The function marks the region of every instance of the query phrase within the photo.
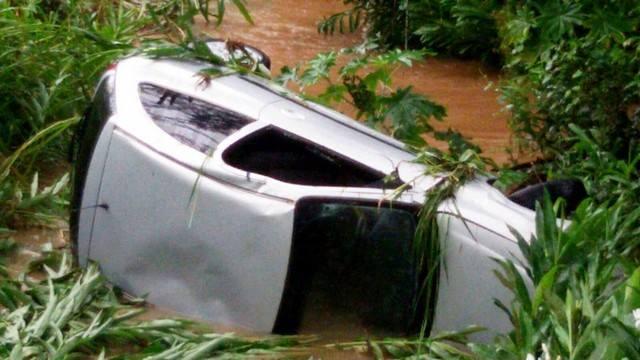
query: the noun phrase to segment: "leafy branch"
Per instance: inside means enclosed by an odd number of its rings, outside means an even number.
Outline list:
[[[433,131],[431,120],[441,121],[446,115],[445,108],[422,95],[415,93],[411,87],[401,88],[393,88],[392,75],[401,67],[410,67],[416,61],[421,61],[428,53],[424,51],[395,50],[384,52],[376,52],[378,45],[374,42],[366,42],[359,46],[334,52],[321,53],[305,64],[300,64],[292,68],[284,67],[276,80],[283,85],[297,86],[298,90],[304,93],[308,87],[320,84],[324,85],[324,90],[317,95],[305,95],[307,99],[329,106],[347,103],[357,112],[356,117],[363,120],[368,124],[414,146],[425,145],[423,134]],[[338,76],[331,76],[336,72]]]

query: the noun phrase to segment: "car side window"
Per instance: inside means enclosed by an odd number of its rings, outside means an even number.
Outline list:
[[[345,157],[337,153],[301,138],[276,127],[267,127],[248,136],[231,145],[222,155],[223,160],[228,164],[242,170],[263,175],[285,182],[294,184],[318,186],[360,187],[377,188],[395,188],[401,184],[398,180],[387,180],[384,174]]]
[[[142,105],[156,125],[182,143],[204,153],[211,153],[221,141],[241,128],[255,120],[222,107],[155,85],[144,83],[139,86],[139,93]]]

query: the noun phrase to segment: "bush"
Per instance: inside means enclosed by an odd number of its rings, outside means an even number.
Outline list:
[[[352,8],[324,19],[318,26],[319,31],[332,35],[336,30],[343,32],[347,30],[353,31],[360,25],[366,22],[369,36],[379,38],[386,47],[423,47],[442,54],[472,58],[478,57],[490,62],[497,61],[498,40],[496,23],[492,14],[501,6],[498,0],[466,0],[462,1],[442,0],[394,1],[344,0],[345,4],[351,4]]]
[[[596,140],[603,150],[612,152],[619,158],[625,158],[639,135],[637,106],[640,102],[640,72],[638,26],[639,8],[630,2],[606,1],[604,5],[599,2],[567,2],[560,5],[550,1],[541,6],[534,2],[525,2],[505,7],[501,12],[503,22],[501,26],[502,46],[506,64],[505,69],[509,79],[503,84],[503,99],[512,113],[511,126],[522,143],[551,157],[561,154],[571,146],[569,124],[575,124],[584,129],[597,129],[599,134]]]
[[[65,200],[59,196],[63,189],[41,193],[33,183],[33,161],[59,160],[68,153],[70,129],[81,115],[93,95],[93,87],[104,70],[119,58],[133,52],[144,52],[151,56],[163,56],[198,57],[218,64],[222,61],[209,53],[207,47],[193,37],[190,28],[195,16],[199,15],[221,21],[227,0],[217,0],[218,6],[210,8],[209,2],[197,0],[146,1],[126,0],[56,1],[48,0],[0,1],[0,230],[19,223],[21,218],[43,220],[49,218],[44,213],[64,208]],[[230,0],[250,22],[251,20],[242,0]]]
[[[604,150],[613,152],[618,158],[626,156],[640,134],[640,38],[640,9],[635,1],[551,1],[512,0],[506,1],[472,0],[430,0],[387,2],[360,0],[344,1],[353,5],[352,9],[325,19],[319,29],[329,34],[348,20],[350,24],[367,23],[370,36],[379,36],[386,46],[424,47],[441,54],[476,58],[503,65],[507,80],[501,85],[503,101],[512,114],[510,124],[518,139],[517,145],[522,149],[538,151],[547,157],[554,157],[571,147],[569,124],[573,123],[585,129],[593,128],[599,131],[598,143]]]
[[[553,205],[547,195],[542,205],[537,208],[537,235],[529,243],[519,236],[519,244],[526,261],[526,275],[532,282],[535,288],[531,293],[527,290],[523,276],[510,261],[500,263],[501,271],[497,273],[501,280],[515,295],[511,304],[497,304],[508,313],[515,329],[508,334],[499,336],[494,344],[471,346],[479,359],[608,359],[637,358],[640,354],[640,344],[637,340],[640,334],[638,309],[640,305],[640,267],[626,261],[624,254],[630,249],[638,246],[639,230],[637,226],[640,213],[637,208],[631,213],[625,213],[619,205],[605,206],[590,202],[583,203],[566,229],[557,220]]]

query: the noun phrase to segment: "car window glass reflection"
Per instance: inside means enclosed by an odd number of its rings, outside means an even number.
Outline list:
[[[162,129],[180,142],[204,153],[211,153],[222,140],[254,120],[245,116],[213,104],[151,84],[141,84],[139,88],[140,99],[145,110],[156,124]]]

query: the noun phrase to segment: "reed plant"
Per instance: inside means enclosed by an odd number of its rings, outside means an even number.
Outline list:
[[[135,317],[144,311],[142,299],[124,298],[118,290],[110,286],[101,274],[95,263],[82,270],[73,266],[70,253],[55,253],[47,254],[54,261],[41,261],[31,270],[45,273],[44,280],[38,280],[28,274],[21,279],[10,279],[0,273],[0,357],[7,359],[66,359],[91,357],[102,359],[175,359],[238,358],[289,358],[305,356],[304,344],[310,339],[297,337],[270,337],[254,338],[237,336],[231,333],[213,333],[205,327],[185,320],[167,318],[145,321],[136,320]],[[8,248],[0,246],[0,258]]]
[[[535,286],[532,293],[524,287],[523,275],[518,272],[511,261],[500,262],[500,271],[495,272],[506,287],[514,293],[514,300],[509,304],[496,304],[506,311],[514,325],[514,330],[501,336],[492,344],[471,345],[478,358],[489,359],[631,359],[640,358],[640,264],[629,259],[628,253],[637,247],[640,231],[637,226],[640,211],[636,209],[630,213],[622,212],[622,204],[604,205],[591,201],[583,202],[568,225],[558,221],[558,209],[546,195],[543,202],[537,206],[536,235],[531,239],[525,239],[516,234],[522,252],[526,260],[526,274]]]

